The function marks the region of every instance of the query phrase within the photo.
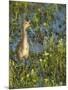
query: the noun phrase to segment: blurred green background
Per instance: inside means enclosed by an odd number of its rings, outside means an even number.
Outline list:
[[[23,88],[38,87],[42,87],[57,86],[66,85],[66,5],[60,4],[50,4],[40,3],[26,2],[10,1],[9,4],[9,60],[9,88]],[[28,32],[30,48],[30,55],[26,65],[25,66],[23,62],[21,66],[21,63],[19,64],[13,60],[12,60],[14,56],[14,60],[16,58],[15,53],[16,55],[16,47],[20,40],[20,36],[22,28],[21,27],[22,21],[27,17],[30,21],[31,19],[31,27],[30,27]],[[35,50],[36,49],[31,48],[31,45],[30,40],[33,44],[32,40],[33,42],[36,38],[37,42],[40,42],[40,45],[43,46],[43,50],[40,50],[40,46],[39,48]],[[36,42],[35,45],[37,45]]]

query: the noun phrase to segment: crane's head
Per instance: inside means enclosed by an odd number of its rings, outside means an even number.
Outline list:
[[[26,30],[30,27],[31,23],[30,25],[30,20],[24,20],[23,26],[24,30]]]

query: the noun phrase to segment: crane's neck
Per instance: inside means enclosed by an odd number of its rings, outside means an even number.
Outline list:
[[[23,29],[23,34],[24,38],[27,38],[27,30]]]
[[[28,40],[27,30],[26,30],[23,28],[21,39],[22,39],[23,44],[26,44],[24,43],[29,41]]]

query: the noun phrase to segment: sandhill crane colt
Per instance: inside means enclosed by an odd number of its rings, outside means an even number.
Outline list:
[[[17,56],[19,60],[27,59],[29,55],[29,47],[28,38],[27,31],[30,26],[30,21],[25,20],[22,26],[23,29],[22,32],[20,43],[18,45]]]

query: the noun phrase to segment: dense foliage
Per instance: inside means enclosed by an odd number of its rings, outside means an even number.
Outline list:
[[[9,26],[10,24],[9,30],[10,28],[9,35],[10,56],[9,65],[9,88],[21,88],[34,87],[57,86],[62,85],[66,85],[66,27],[65,29],[66,25],[66,7],[65,5],[55,4],[32,3],[24,2],[20,2],[10,1],[9,4],[9,11],[10,17]],[[21,28],[21,24],[22,22],[26,17],[30,20],[32,25],[28,33],[29,35],[29,37],[32,41],[35,37],[39,42],[44,44],[44,48],[43,52],[39,53],[36,53],[30,52],[30,55],[28,60],[26,64],[26,65],[22,62],[14,62],[16,61],[11,59],[13,59],[12,57],[16,58],[15,57],[16,51],[16,47],[20,39]],[[45,35],[44,31],[48,32]],[[46,38],[48,39],[43,39]]]

